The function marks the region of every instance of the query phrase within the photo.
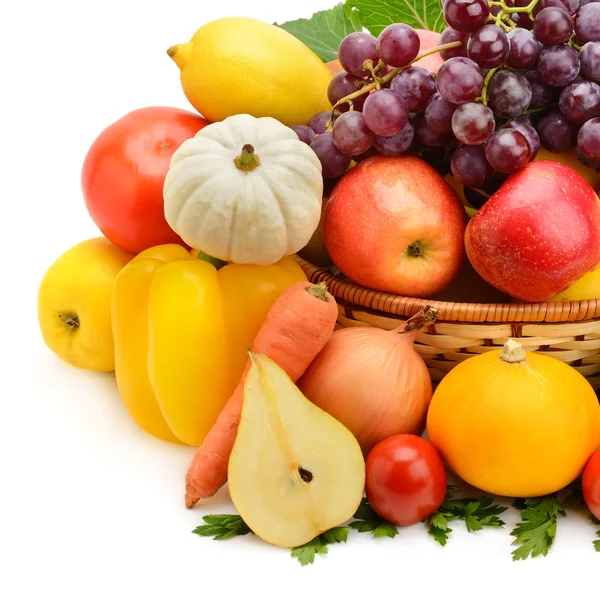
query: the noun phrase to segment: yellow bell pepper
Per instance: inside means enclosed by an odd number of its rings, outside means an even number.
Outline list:
[[[112,312],[117,384],[126,407],[135,422],[149,433],[162,439],[199,446],[239,381],[247,359],[247,353],[271,305],[284,290],[297,281],[306,281],[305,275],[292,257],[286,257],[275,265],[265,266],[227,264],[219,269],[207,261],[194,259],[195,253],[176,245],[165,245],[146,250],[130,262],[119,274],[114,284]]]

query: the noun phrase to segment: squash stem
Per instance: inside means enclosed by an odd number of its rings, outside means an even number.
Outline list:
[[[512,364],[523,362],[526,358],[526,353],[525,351],[519,342],[513,339],[509,339],[505,344],[501,353],[500,358],[506,362]]]
[[[240,155],[234,159],[234,163],[236,167],[240,170],[244,172],[249,172],[253,170],[260,165],[260,161],[259,157],[255,153],[255,148],[250,144],[245,144],[243,147]]]

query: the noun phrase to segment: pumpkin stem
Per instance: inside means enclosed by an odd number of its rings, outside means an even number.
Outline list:
[[[504,346],[502,351],[499,357],[506,362],[511,364],[523,362],[526,358],[526,353],[525,351],[519,342],[513,339],[508,339]]]
[[[253,170],[260,165],[260,160],[258,156],[254,153],[255,151],[254,147],[250,144],[245,144],[243,147],[240,155],[234,159],[234,163],[236,167],[240,170],[244,172],[249,172]]]
[[[212,265],[218,270],[227,265],[228,263],[217,258],[211,256],[201,251],[200,250],[197,256],[197,260],[201,260],[207,262]]]

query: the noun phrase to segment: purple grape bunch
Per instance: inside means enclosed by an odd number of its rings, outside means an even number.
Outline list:
[[[600,0],[506,0],[507,7],[490,6],[487,0],[444,0],[444,15],[447,25],[439,39],[441,63],[435,74],[414,63],[419,58],[420,39],[416,29],[401,23],[389,25],[377,37],[365,32],[351,33],[341,41],[338,56],[344,71],[333,77],[327,93],[333,110],[315,115],[310,123],[293,126],[300,140],[310,145],[322,163],[324,178],[334,180],[344,174],[353,159],[357,162],[378,154],[387,156],[418,155],[468,188],[488,188],[534,160],[541,146],[553,153],[575,150],[584,165],[600,165]]]

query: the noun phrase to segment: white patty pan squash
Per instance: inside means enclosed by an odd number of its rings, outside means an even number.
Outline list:
[[[319,159],[309,146],[299,140],[295,132],[275,119],[268,117],[256,118],[249,115],[235,115],[201,129],[195,137],[185,141],[173,155],[164,185],[164,202],[166,219],[171,228],[190,246],[222,260],[235,263],[266,265],[275,263],[283,257],[296,253],[308,243],[320,220],[323,188],[322,169]]]

